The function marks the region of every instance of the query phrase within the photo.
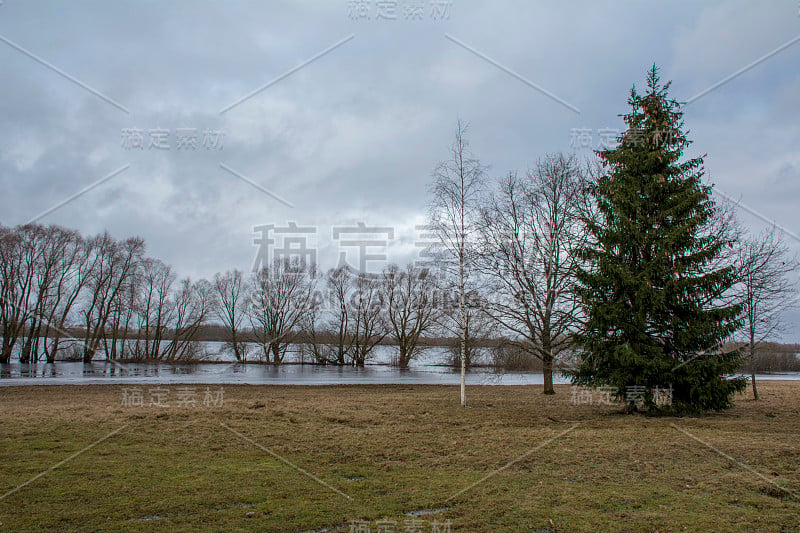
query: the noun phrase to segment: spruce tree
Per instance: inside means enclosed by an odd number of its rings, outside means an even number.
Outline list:
[[[638,407],[630,400],[639,398],[644,409],[692,412],[729,408],[733,394],[746,386],[744,379],[728,377],[738,369],[740,354],[721,352],[720,347],[739,326],[740,306],[723,303],[734,282],[734,268],[717,264],[722,252],[733,244],[715,229],[716,206],[711,197],[711,186],[703,185],[703,157],[681,160],[688,144],[679,102],[668,97],[669,83],[661,84],[655,64],[647,75],[647,92],[641,96],[633,86],[628,102],[631,111],[623,117],[628,128],[618,138],[618,147],[599,151],[602,171],[591,187],[597,215],[584,220],[592,243],[580,251],[583,267],[578,271],[576,291],[581,299],[586,321],[578,339],[580,345],[579,364],[571,374],[574,385],[610,387],[618,399],[625,401],[629,411]],[[670,406],[656,406],[658,389],[671,396]]]

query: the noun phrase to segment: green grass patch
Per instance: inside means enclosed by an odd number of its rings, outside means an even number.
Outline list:
[[[543,396],[537,387],[470,387],[468,408],[459,408],[457,388],[430,386],[342,386],[322,387],[224,386],[224,405],[180,407],[174,402],[177,387],[167,387],[173,400],[165,407],[124,407],[122,386],[0,387],[0,495],[28,483],[0,500],[0,531],[124,530],[129,531],[347,531],[359,521],[377,532],[380,519],[394,521],[399,532],[413,519],[427,533],[435,522],[450,523],[450,531],[797,531],[800,522],[799,382],[761,382],[759,403],[740,395],[734,408],[724,413],[690,418],[653,418],[621,415],[612,407],[571,406],[569,387],[560,386],[555,397]],[[107,438],[57,467],[52,467],[103,438]],[[718,451],[671,427],[679,426]]]

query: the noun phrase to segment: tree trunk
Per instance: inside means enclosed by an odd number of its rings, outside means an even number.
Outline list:
[[[353,366],[361,368],[365,366],[366,355],[361,349],[357,350],[353,360]]]
[[[463,408],[467,405],[466,392],[466,354],[464,333],[462,330],[460,353],[461,351],[461,362],[460,385],[460,404]]]
[[[466,313],[465,290],[464,253],[463,246],[464,236],[462,231],[461,242],[461,247],[459,261],[459,281],[460,315],[460,345],[461,365],[460,388],[460,405],[465,408],[467,404],[466,393],[466,338],[467,332]],[[462,229],[464,222],[462,209]]]
[[[26,338],[25,342],[24,342],[20,352],[20,359],[19,357],[20,363],[26,364],[31,362],[30,354],[31,350],[30,338]]]
[[[267,365],[271,363],[272,353],[272,345],[267,341],[263,348],[264,348],[264,361]]]
[[[41,319],[36,329],[36,332],[33,338],[32,349],[32,354],[33,362],[38,363],[40,359],[40,354],[39,350],[41,330]]]
[[[60,340],[60,331],[54,331],[53,335],[52,344],[48,349],[47,340],[46,338],[44,342],[44,347],[46,359],[46,362],[50,364],[55,362]]]
[[[753,394],[753,398],[756,402],[759,398],[756,381],[755,360],[755,346],[754,337],[751,333],[750,352],[751,370],[751,374]]]
[[[552,355],[546,357],[543,361],[543,380],[544,384],[543,393],[547,395],[555,394],[553,383],[553,366]]]
[[[85,346],[83,356],[83,363],[86,364],[91,363],[95,354],[96,350],[95,348],[87,346]]]
[[[282,361],[281,347],[279,343],[272,343],[271,346],[273,360],[272,363],[275,364],[280,364]]]
[[[242,355],[240,352],[240,348],[237,337],[235,328],[231,328],[230,333],[231,346],[233,350],[235,358],[237,362],[242,362]]]
[[[409,364],[409,360],[408,351],[407,347],[401,343],[399,347],[398,365],[400,369],[407,369]]]
[[[13,348],[13,346],[4,336],[2,349],[0,352],[0,364],[7,364],[9,363]]]

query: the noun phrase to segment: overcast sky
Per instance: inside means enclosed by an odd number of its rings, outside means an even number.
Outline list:
[[[386,261],[362,257],[364,252],[402,263],[416,257],[417,225],[424,222],[431,171],[447,153],[458,118],[470,123],[471,148],[497,178],[511,170],[524,171],[549,151],[574,152],[582,158],[620,128],[630,86],[643,87],[647,68],[656,62],[674,97],[687,102],[684,120],[694,143],[689,155],[706,154],[707,178],[717,190],[741,202],[740,219],[757,233],[770,219],[787,230],[785,239],[800,251],[800,5],[797,0],[762,2],[484,2],[431,0],[292,2],[81,2],[4,0],[0,7],[0,224],[14,225],[33,220],[64,225],[90,235],[107,229],[117,238],[138,235],[146,240],[149,254],[173,265],[179,274],[198,277],[233,268],[251,270],[257,255],[255,226],[286,227],[289,221],[312,230],[306,245],[317,249],[322,267],[332,266],[343,251],[349,264],[380,268]],[[387,248],[342,246],[355,238],[385,240]],[[800,314],[794,313],[786,340],[800,341]],[[359,223],[382,230],[364,236],[345,231]]]

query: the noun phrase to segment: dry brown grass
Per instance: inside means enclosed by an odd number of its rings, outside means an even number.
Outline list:
[[[764,399],[756,403],[743,394],[728,412],[693,418],[654,418],[620,415],[615,408],[570,405],[570,387],[560,385],[557,396],[542,396],[539,387],[470,387],[470,408],[459,408],[457,388],[438,386],[334,386],[328,387],[224,386],[224,406],[202,406],[204,386],[196,386],[197,406],[177,407],[177,386],[169,386],[169,407],[122,407],[122,386],[49,386],[0,388],[0,496],[120,427],[125,429],[0,500],[0,530],[223,530],[270,531],[347,530],[358,519],[377,531],[377,519],[391,519],[402,532],[410,511],[445,507],[440,513],[420,517],[427,533],[434,521],[451,521],[451,531],[738,531],[797,531],[800,524],[800,382],[763,382],[758,385]],[[282,458],[333,488],[326,487],[278,459]],[[455,497],[450,497],[494,471],[498,473]],[[223,426],[227,426],[270,451],[265,451]],[[143,385],[146,403],[152,386]]]

